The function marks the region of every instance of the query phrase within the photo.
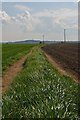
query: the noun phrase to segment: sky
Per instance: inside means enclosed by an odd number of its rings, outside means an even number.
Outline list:
[[[7,2],[22,2],[20,1],[25,2],[79,2],[80,0],[0,0],[0,1]]]
[[[42,36],[44,35],[45,40],[63,40],[63,32],[65,28],[66,30],[66,36],[67,40],[77,40],[78,38],[78,7],[77,3],[73,2],[3,2],[2,5],[2,9],[0,12],[0,32],[1,30],[1,22],[2,24],[2,41],[10,41],[23,40],[34,39],[38,39],[42,40]]]

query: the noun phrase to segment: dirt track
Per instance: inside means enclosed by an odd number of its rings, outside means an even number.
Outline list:
[[[27,55],[23,57],[10,67],[9,67],[5,73],[4,74],[2,78],[2,88],[0,87],[2,89],[2,93],[4,93],[9,89],[10,85],[12,82],[15,76],[22,70],[24,62],[28,59],[26,58],[32,54],[32,49],[31,52]],[[61,65],[63,64],[59,64],[61,63],[57,62],[55,58],[53,58],[53,56],[46,52],[44,52],[45,55],[50,63],[59,70],[61,74],[70,76],[71,77],[78,82],[77,78],[73,73],[73,72],[68,69],[67,71],[67,67],[65,70],[64,67]]]
[[[14,78],[18,73],[22,70],[24,62],[27,60],[27,56],[28,58],[31,54],[32,52],[32,50],[29,54],[23,57],[15,63],[10,67],[7,69],[2,78],[2,93],[5,93],[8,89]]]

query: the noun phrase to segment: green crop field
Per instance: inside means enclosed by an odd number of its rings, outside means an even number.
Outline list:
[[[79,88],[78,84],[68,77],[63,75],[63,76],[50,64],[42,51],[39,46],[32,48],[32,52],[31,56],[29,56],[26,62],[25,62],[23,70],[19,73],[13,81],[9,90],[6,94],[3,95],[3,105],[2,110],[3,116],[3,120],[9,119],[12,120],[16,118],[16,119],[21,120],[23,117],[23,119],[32,118],[45,118],[43,119],[49,118],[53,118],[53,120],[55,120],[58,118],[60,118],[60,120],[63,118],[71,120],[78,120],[79,116],[78,115],[79,109],[78,104],[79,106],[79,95],[78,88]],[[5,46],[4,45],[3,54],[3,58],[8,55],[6,55],[4,49],[7,47]],[[14,56],[16,52],[11,53],[13,54],[12,57]],[[7,62],[5,61],[3,65],[6,65]],[[18,46],[17,48],[17,54],[18,52]],[[14,44],[13,47],[14,49]]]
[[[3,44],[2,47],[2,69],[4,72],[4,70],[8,68],[6,67],[8,67],[14,63],[15,61],[19,59],[23,56],[28,53],[33,46],[34,46],[36,45],[28,44]]]

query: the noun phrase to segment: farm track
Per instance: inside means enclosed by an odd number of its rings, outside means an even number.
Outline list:
[[[32,51],[32,49],[29,53],[20,59],[15,63],[7,69],[2,77],[2,92],[3,94],[8,90],[10,85],[12,82],[14,78],[14,76],[15,78],[17,74],[22,70],[23,66],[23,65],[29,56],[31,55]],[[1,89],[0,88],[0,90],[1,90]]]
[[[15,78],[13,82],[10,87],[9,91],[5,94],[3,96],[3,112],[2,110],[3,116],[3,120],[8,119],[13,119],[15,118],[19,120],[23,119],[32,118],[36,119],[37,118],[48,119],[46,118],[59,119],[64,118],[71,119],[78,118],[77,111],[77,103],[79,98],[78,97],[77,84],[71,78],[66,76],[62,76],[48,61],[46,57],[44,55],[43,51],[40,50],[40,47],[35,47],[32,51],[31,55],[27,58],[27,61],[25,61],[24,68]]]

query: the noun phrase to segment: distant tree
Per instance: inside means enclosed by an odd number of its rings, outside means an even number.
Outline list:
[[[40,40],[39,44],[43,43],[41,42]]]

